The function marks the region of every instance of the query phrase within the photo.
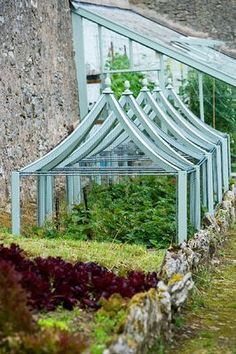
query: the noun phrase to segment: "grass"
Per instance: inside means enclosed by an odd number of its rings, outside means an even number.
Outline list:
[[[148,250],[145,246],[125,244],[119,244],[108,242],[85,241],[79,240],[51,239],[38,238],[38,237],[29,238],[21,236],[17,237],[0,230],[0,244],[9,245],[13,242],[17,244],[31,257],[38,256],[45,257],[49,256],[58,257],[58,256],[66,260],[74,262],[78,261],[89,262],[87,261],[95,262],[111,270],[115,271],[121,275],[125,274],[128,270],[141,270],[145,272],[154,271],[158,271],[163,259],[166,250]]]

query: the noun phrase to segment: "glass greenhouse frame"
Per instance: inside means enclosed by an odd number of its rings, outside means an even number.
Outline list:
[[[174,41],[171,36],[163,42],[155,37],[156,26],[150,27],[149,37],[145,31],[152,21],[143,18],[139,29],[137,19],[132,21],[132,16],[142,16],[135,14],[128,14],[127,10],[115,9],[79,4],[78,8],[72,10],[73,31],[81,116],[83,119],[71,134],[51,151],[41,158],[18,171],[12,172],[12,232],[16,235],[20,234],[21,215],[20,204],[20,179],[26,176],[37,176],[37,207],[38,223],[41,227],[47,219],[53,214],[55,201],[54,182],[56,176],[66,176],[67,203],[70,206],[81,201],[81,176],[93,176],[99,179],[103,176],[172,175],[176,177],[177,209],[177,229],[176,242],[180,243],[187,239],[188,197],[190,209],[190,220],[195,229],[199,230],[201,226],[201,206],[206,207],[209,213],[213,215],[215,204],[222,201],[222,193],[228,189],[230,173],[230,145],[229,136],[210,127],[192,113],[180,98],[174,89],[170,80],[165,84],[162,67],[159,73],[160,85],[157,81],[153,90],[149,91],[147,79],[143,79],[143,86],[136,98],[131,91],[129,81],[124,83],[124,91],[120,99],[116,98],[111,88],[111,81],[108,76],[104,81],[105,88],[95,105],[88,111],[86,87],[86,74],[84,56],[83,19],[87,19],[98,25],[100,45],[102,41],[102,27],[107,28],[128,38],[130,46],[131,66],[130,71],[132,71],[132,43],[137,42],[156,51],[162,55],[166,55],[195,68],[200,71],[199,89],[201,93],[201,73],[207,73],[235,86],[236,79],[232,70],[233,60],[217,52],[217,59],[212,53],[216,50],[205,46],[212,43],[202,41],[196,46],[188,37],[184,39],[179,36]],[[122,22],[122,11],[126,11],[127,27]],[[135,154],[128,149],[129,144],[135,145]],[[93,129],[97,122],[102,116],[102,123]],[[108,20],[109,12],[113,13],[112,21]],[[102,46],[99,48],[102,62]],[[110,73],[101,71],[101,75]],[[205,48],[205,53],[199,46]],[[224,64],[228,60],[229,65]]]

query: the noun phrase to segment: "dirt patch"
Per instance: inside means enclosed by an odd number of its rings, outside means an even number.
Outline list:
[[[28,229],[37,224],[36,219],[36,204],[34,203],[26,202],[28,203],[24,203],[21,207],[21,217],[22,229],[22,233],[24,233],[28,231]],[[11,229],[11,213],[3,210],[0,210],[0,228],[4,228]]]

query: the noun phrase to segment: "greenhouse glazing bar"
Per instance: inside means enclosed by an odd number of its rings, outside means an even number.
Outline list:
[[[216,78],[234,86],[236,86],[236,78],[235,78],[222,70],[216,68],[204,61],[204,63],[197,59],[197,57],[193,58],[190,56],[185,54],[184,51],[182,53],[173,47],[171,48],[162,42],[158,41],[154,41],[150,39],[146,36],[140,33],[135,32],[127,27],[121,25],[105,18],[94,12],[88,10],[81,6],[76,10],[72,10],[72,16],[80,16],[95,23],[121,35],[155,51],[163,54],[178,61]],[[77,39],[81,34],[77,28]]]

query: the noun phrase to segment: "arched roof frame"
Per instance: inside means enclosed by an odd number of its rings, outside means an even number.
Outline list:
[[[111,125],[108,124],[109,120],[105,120],[103,125],[107,126],[104,131],[104,135],[112,129],[117,121],[128,136],[149,159],[154,162],[154,171],[157,167],[157,174],[160,170],[167,174],[172,174],[178,176],[178,206],[179,221],[178,234],[181,239],[186,238],[187,228],[187,198],[187,173],[195,173],[197,177],[194,192],[196,204],[195,209],[195,222],[198,229],[200,226],[200,205],[198,199],[200,195],[200,182],[199,167],[195,166],[176,153],[176,160],[171,155],[174,151],[157,135],[151,135],[160,144],[157,144],[140,130],[132,120],[128,116],[114,96],[110,88],[110,80],[107,78],[108,86],[104,91],[102,95],[91,111],[83,121],[78,125],[73,133],[51,151],[43,157],[23,168],[19,172],[15,171],[12,175],[12,197],[13,233],[19,233],[20,223],[20,177],[28,175],[38,175],[39,212],[38,216],[40,225],[42,224],[47,214],[52,211],[52,202],[50,201],[52,194],[52,175],[58,172],[56,168],[76,150],[79,151],[79,145],[83,151],[83,157],[89,156],[90,150],[84,148],[92,138],[84,140],[103,108],[108,105],[116,119],[111,120]],[[145,124],[146,129],[150,132],[154,127],[143,114],[138,105],[135,107],[137,115],[143,115],[143,119],[140,119],[141,124]],[[100,133],[96,132],[95,147],[101,143]],[[130,98],[131,94],[126,92],[126,96]]]

